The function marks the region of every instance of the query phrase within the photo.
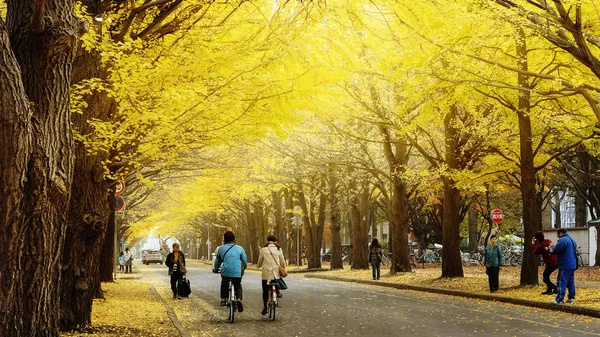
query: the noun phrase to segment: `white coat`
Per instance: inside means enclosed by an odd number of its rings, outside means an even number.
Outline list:
[[[269,243],[267,247],[263,247],[261,248],[257,266],[259,269],[262,265],[262,280],[280,279],[279,267],[281,265],[284,269],[286,266],[285,259],[283,254],[283,250],[278,248],[274,243]]]

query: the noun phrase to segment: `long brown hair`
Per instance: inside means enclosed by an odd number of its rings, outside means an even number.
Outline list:
[[[267,241],[264,247],[269,247],[267,246],[271,243],[275,244],[278,250],[281,248],[277,241],[276,237],[274,235],[270,234],[267,238]]]

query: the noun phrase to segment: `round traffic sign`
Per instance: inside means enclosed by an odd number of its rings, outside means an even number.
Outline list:
[[[120,211],[124,208],[125,204],[125,201],[123,197],[119,195],[116,195],[115,198],[115,211]]]
[[[125,185],[124,181],[120,180],[116,186],[115,193],[118,194],[122,194],[125,188]]]
[[[491,215],[492,221],[498,224],[502,222],[503,220],[504,215],[501,209],[494,209],[493,211],[492,209]]]

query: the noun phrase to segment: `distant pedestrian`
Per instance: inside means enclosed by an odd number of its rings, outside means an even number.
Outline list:
[[[574,273],[577,268],[577,259],[576,254],[577,244],[575,240],[568,234],[566,230],[561,228],[556,232],[559,239],[553,251],[557,258],[558,269],[557,290],[556,298],[551,302],[555,304],[562,304],[566,293],[566,289],[568,289],[568,298],[567,303],[574,303],[576,292],[574,278]]]
[[[535,255],[541,255],[545,264],[545,268],[543,274],[543,281],[547,287],[546,291],[541,294],[557,294],[557,286],[551,281],[550,276],[558,267],[556,255],[551,254],[551,250],[552,242],[550,239],[545,239],[543,232],[539,231],[535,235],[532,241],[532,250]]]
[[[498,291],[499,285],[499,275],[500,267],[504,265],[504,261],[502,251],[497,244],[497,236],[493,234],[490,238],[490,242],[485,249],[484,264],[486,268],[486,273],[488,277],[490,292],[494,293]]]
[[[281,278],[280,271],[280,266],[285,269],[286,265],[283,251],[277,243],[276,237],[273,235],[269,235],[266,244],[261,248],[257,265],[257,268],[262,267],[262,290],[263,308],[261,314],[266,316],[267,312],[267,306],[269,287],[270,281],[274,281]],[[282,296],[278,288],[277,293],[277,297],[282,297]]]
[[[178,289],[182,286],[183,277],[187,272],[184,253],[180,251],[180,247],[178,243],[174,243],[172,247],[174,251],[167,255],[167,257],[165,261],[165,265],[169,268],[168,273],[170,275],[170,279],[171,289],[173,293],[173,299],[181,299]]]
[[[118,261],[119,263],[119,270],[121,273],[124,272],[125,260],[124,252],[122,250],[119,255]]]
[[[124,255],[125,267],[125,273],[132,273],[132,267],[133,259],[134,259],[132,254],[129,249],[130,248],[126,248],[125,251]]]
[[[382,260],[382,250],[377,238],[374,238],[371,243],[369,247],[369,261],[372,267],[372,276],[373,280],[380,280],[380,267]]]

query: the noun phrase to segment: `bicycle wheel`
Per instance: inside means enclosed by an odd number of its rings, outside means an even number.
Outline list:
[[[275,320],[276,314],[276,307],[273,301],[268,305],[270,306],[269,311],[269,318],[273,321]]]
[[[234,290],[232,285],[230,282],[229,288],[229,292],[228,311],[228,318],[231,323],[233,323],[235,319],[236,303],[237,305],[234,294]]]

